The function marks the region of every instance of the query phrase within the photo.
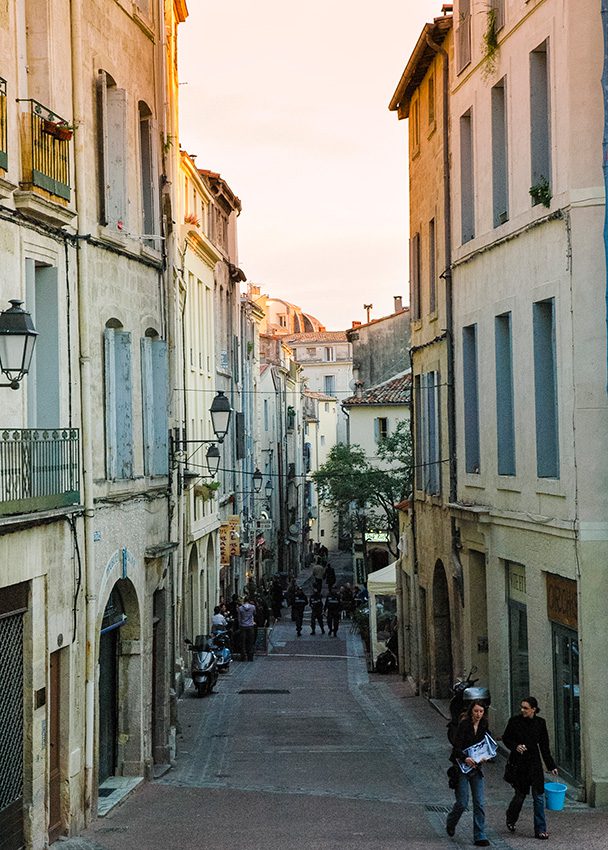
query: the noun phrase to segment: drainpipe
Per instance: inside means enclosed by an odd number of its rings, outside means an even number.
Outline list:
[[[95,583],[95,559],[93,543],[93,523],[95,514],[93,496],[93,457],[92,434],[90,325],[89,320],[88,247],[85,239],[78,242],[77,265],[79,327],[82,448],[83,471],[82,480],[84,499],[86,620],[85,685],[85,794],[84,803],[85,819],[90,822],[92,812],[94,751],[97,594]],[[83,130],[74,132],[74,164],[79,237],[85,229],[86,176],[87,172],[84,139],[84,103],[82,77],[82,70],[85,66],[82,54],[82,21],[81,0],[72,0],[70,6],[72,93],[74,126]]]
[[[443,71],[443,161],[444,183],[444,234],[445,270],[442,275],[445,281],[446,301],[447,371],[448,439],[449,463],[449,499],[453,504],[457,499],[457,475],[454,364],[453,305],[453,295],[451,263],[451,189],[449,147],[449,58],[446,50],[431,39],[427,33],[426,40],[427,44],[434,52],[442,57]],[[455,519],[452,515],[451,520],[452,564],[462,606],[464,607],[464,591],[463,570],[460,558],[460,533]]]
[[[604,41],[604,58],[602,78],[602,85],[604,108],[603,153],[603,170],[606,195],[608,198],[608,0],[601,0],[601,12],[602,26]],[[607,269],[608,269],[608,209],[605,209],[604,224],[603,234]],[[607,273],[606,286],[606,325],[608,334],[608,275]]]

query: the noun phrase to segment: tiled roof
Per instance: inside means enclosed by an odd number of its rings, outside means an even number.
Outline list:
[[[324,393],[310,390],[305,390],[303,394],[307,397],[322,401],[336,401],[336,397],[328,395]]]
[[[327,331],[323,332],[308,332],[290,335],[284,338],[292,345],[300,343],[301,344],[317,342],[319,343],[326,342],[348,342],[345,331]]]
[[[399,375],[395,376],[387,381],[372,387],[363,390],[361,396],[354,395],[342,401],[344,406],[369,405],[400,405],[409,404],[411,393],[411,372],[408,371]]]

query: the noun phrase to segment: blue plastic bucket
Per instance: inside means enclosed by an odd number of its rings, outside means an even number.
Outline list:
[[[544,784],[545,794],[546,808],[555,811],[561,811],[564,806],[565,798],[567,787],[565,784],[556,782],[548,782]]]

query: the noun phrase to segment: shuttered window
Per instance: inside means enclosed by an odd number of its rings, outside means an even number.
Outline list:
[[[126,167],[127,145],[126,131],[127,121],[127,97],[125,89],[119,89],[109,75],[104,71],[99,71],[97,83],[98,117],[99,197],[99,213],[101,223],[122,231],[127,229],[127,182]]]
[[[146,337],[141,339],[142,380],[144,455],[144,473],[150,476],[168,475],[168,350],[166,341],[151,337]]]
[[[109,479],[124,479],[133,477],[133,441],[132,394],[131,333],[113,328],[106,328],[104,332],[105,376],[106,462],[106,474]]]

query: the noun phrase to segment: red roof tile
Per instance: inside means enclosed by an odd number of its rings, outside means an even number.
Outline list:
[[[342,404],[346,406],[369,405],[400,405],[409,404],[411,395],[411,372],[409,371],[392,378],[387,381],[372,387],[363,390],[361,396],[354,395],[344,400]]]

